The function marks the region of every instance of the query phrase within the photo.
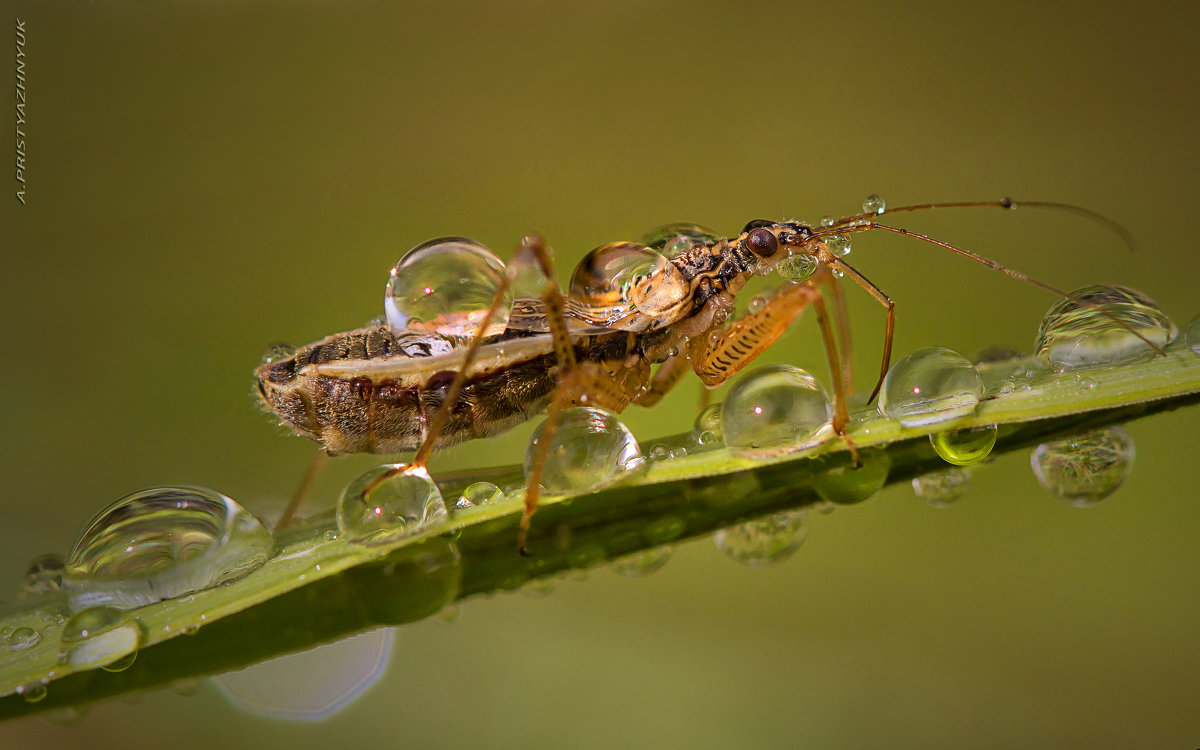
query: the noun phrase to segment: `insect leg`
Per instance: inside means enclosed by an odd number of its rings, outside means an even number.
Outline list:
[[[852,280],[867,291],[886,308],[885,339],[883,349],[881,369],[879,377],[868,399],[868,403],[873,402],[880,390],[884,379],[890,367],[895,321],[895,303],[876,286],[857,270],[839,258],[830,257],[830,265],[837,270],[841,270]],[[843,315],[843,311],[838,314]]]
[[[325,450],[317,449],[302,479],[281,515],[274,525],[274,531],[278,531],[287,527],[293,520],[298,510],[307,496],[316,478],[327,462],[328,456]]]
[[[681,350],[659,366],[650,380],[647,391],[633,398],[633,403],[648,408],[657,404],[662,398],[682,377],[687,371],[688,363],[686,351]]]
[[[840,281],[831,274],[826,277],[833,301],[834,315],[837,325],[838,340],[841,346],[840,352],[841,368],[840,376],[842,380],[844,392],[848,395],[854,392],[852,372],[852,352],[851,333],[843,290]]]

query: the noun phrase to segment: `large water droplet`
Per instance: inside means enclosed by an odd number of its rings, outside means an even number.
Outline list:
[[[883,198],[875,194],[871,194],[864,199],[862,206],[862,213],[869,215],[880,215],[884,213],[886,209],[886,204]]]
[[[616,559],[611,566],[615,573],[628,577],[643,577],[655,572],[663,567],[667,563],[674,551],[674,547],[670,545],[665,545],[641,551]]]
[[[358,477],[347,485],[337,506],[337,523],[340,530],[358,543],[383,543],[414,533],[445,518],[447,510],[440,491],[424,467],[401,464],[387,464],[374,468]]]
[[[707,405],[697,416],[692,427],[691,437],[694,443],[698,446],[714,447],[722,443],[721,410],[721,403]]]
[[[1138,290],[1120,286],[1094,285],[1075,290],[1073,296],[1096,307],[1084,305],[1074,299],[1063,298],[1050,307],[1041,321],[1036,344],[1036,356],[1057,371],[1084,367],[1133,361],[1153,356],[1154,352],[1148,341],[1161,348],[1174,340],[1178,333],[1176,326],[1153,300]]]
[[[721,410],[723,437],[726,447],[736,455],[751,457],[767,457],[810,448],[819,444],[832,435],[830,402],[823,388],[808,372],[786,364],[775,364],[758,368],[741,376],[732,387]]]
[[[833,255],[840,258],[850,254],[852,247],[852,242],[850,237],[846,235],[830,235],[823,238],[826,246]]]
[[[805,281],[812,277],[818,265],[817,260],[812,256],[803,252],[799,252],[786,258],[777,264],[776,270],[780,277],[791,282],[800,282]]]
[[[946,348],[934,347],[916,351],[893,364],[884,380],[879,403],[880,412],[909,427],[921,426],[954,420],[973,413],[983,394],[983,382],[971,362],[958,353]]]
[[[763,518],[718,530],[713,535],[714,545],[733,560],[754,567],[764,567],[781,562],[794,554],[807,536],[808,528],[805,522],[806,513],[802,508],[774,514]]]
[[[563,409],[556,431],[551,439],[540,483],[548,493],[561,494],[596,490],[620,480],[628,473],[646,464],[638,442],[628,428],[612,413],[606,410],[588,407]],[[527,447],[524,463],[524,473],[528,482],[547,423],[543,422],[534,432]]]
[[[455,504],[455,509],[465,509],[499,503],[505,499],[505,494],[501,488],[489,482],[475,482],[464,489]]]
[[[7,646],[13,650],[24,650],[33,647],[41,640],[41,633],[29,627],[18,627],[9,634],[7,638]]]
[[[395,333],[437,334],[468,339],[477,335],[490,336],[502,333],[507,326],[513,300],[511,292],[493,315],[486,330],[480,331],[483,319],[505,274],[505,264],[490,250],[476,241],[459,237],[448,237],[427,241],[407,252],[393,268],[386,289],[384,306],[387,323]]]
[[[75,613],[64,625],[59,656],[60,661],[79,668],[90,668],[103,667],[111,671],[119,671],[131,665],[142,638],[141,626],[128,612],[110,607],[91,607]]]
[[[26,571],[23,583],[22,592],[22,597],[34,597],[59,591],[62,587],[62,577],[65,566],[65,560],[62,555],[54,553],[40,555],[31,561]]]
[[[856,467],[852,464],[840,465],[823,472],[813,480],[813,488],[821,499],[827,502],[843,505],[857,504],[875,495],[885,484],[890,471],[890,459],[886,451],[868,448],[859,450],[861,465]]]
[[[916,496],[925,500],[934,507],[943,507],[953,502],[963,495],[968,488],[971,476],[970,470],[963,468],[952,468],[934,472],[917,477],[912,480],[913,489]]]
[[[968,466],[979,462],[988,456],[996,443],[998,431],[996,425],[990,425],[963,430],[939,432],[929,436],[933,448],[938,455],[948,463],[960,466]]]
[[[1041,444],[1031,453],[1031,463],[1034,473],[1040,484],[1054,496],[1065,500],[1077,507],[1090,506],[1106,498],[1118,489],[1130,472],[1135,453],[1134,441],[1122,427],[1108,427],[1071,438]]]
[[[270,534],[256,518],[228,497],[207,488],[179,486],[149,489],[126,496],[109,506],[93,520],[69,554],[63,580],[73,610],[100,605],[129,609],[220,585],[240,578],[263,564],[273,551],[274,543]]]
[[[689,290],[679,270],[661,253],[636,243],[618,242],[600,246],[586,255],[576,267],[569,285],[573,316],[593,324],[625,330],[645,330],[660,321],[671,320],[682,312]]]
[[[1189,321],[1186,331],[1186,343],[1190,350],[1196,354],[1200,354],[1200,315],[1197,315]]]
[[[686,222],[676,222],[660,226],[646,233],[640,240],[640,244],[662,253],[669,258],[696,245],[710,244],[719,241],[721,237],[716,231],[697,224]]]

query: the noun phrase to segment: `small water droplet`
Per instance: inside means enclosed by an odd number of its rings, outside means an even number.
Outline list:
[[[669,452],[669,459],[678,459],[683,458],[687,456],[687,448],[681,446],[674,449]]]
[[[678,316],[689,292],[689,286],[678,269],[662,253],[636,243],[619,242],[603,245],[591,251],[577,265],[570,281],[571,315],[588,323],[623,330],[645,330],[661,319],[673,319]]]
[[[271,345],[263,354],[260,361],[260,366],[271,364],[288,359],[295,355],[296,351],[295,347],[283,342]]]
[[[821,227],[831,227],[834,223],[834,219],[827,215],[821,217],[820,224]]]
[[[406,253],[392,269],[385,292],[384,310],[388,324],[394,333],[434,334],[469,339],[477,334],[488,336],[502,333],[507,325],[513,302],[511,291],[493,315],[486,330],[480,331],[483,319],[506,273],[505,265],[492,251],[476,241],[460,237],[443,237],[421,243]]]
[[[652,447],[648,455],[651,461],[660,461],[666,459],[668,456],[668,451],[666,447],[660,444],[659,444]]]
[[[808,528],[805,522],[806,513],[802,508],[782,512],[716,531],[712,536],[716,547],[735,561],[753,567],[764,567],[778,563],[792,556],[807,536]]]
[[[717,403],[706,406],[697,416],[694,422],[691,434],[693,442],[698,446],[714,446],[722,442],[721,413],[721,405]]]
[[[893,365],[885,378],[879,401],[879,411],[908,427],[914,427],[954,420],[973,413],[983,394],[982,380],[972,364],[963,356],[949,349],[934,347],[920,350],[906,356]]]
[[[46,697],[48,692],[46,684],[41,682],[35,682],[26,685],[18,686],[16,692],[20,695],[26,703],[38,703]]]
[[[62,587],[62,576],[66,561],[62,555],[52,553],[41,555],[33,559],[27,568],[23,582],[22,597],[34,597],[59,591]]]
[[[676,222],[663,225],[648,232],[640,238],[640,244],[662,253],[669,258],[694,246],[714,243],[722,239],[716,231],[697,224],[686,222]]]
[[[749,301],[747,308],[749,313],[754,314],[760,312],[766,305],[766,298],[760,295],[757,295]]]
[[[41,640],[41,633],[29,627],[18,627],[9,634],[7,638],[7,644],[10,649],[15,650],[24,650],[33,647]]]
[[[776,270],[780,277],[791,282],[800,282],[805,281],[812,277],[818,265],[817,260],[812,256],[803,252],[799,252],[784,259],[776,265]]]
[[[560,422],[548,450],[540,484],[550,493],[569,493],[596,490],[620,480],[628,473],[644,466],[645,460],[637,441],[627,427],[612,413],[606,410],[589,407],[578,407],[563,410],[560,414]],[[528,482],[537,455],[545,426],[545,421],[533,433],[525,454],[524,471]]]
[[[619,558],[612,563],[612,568],[616,573],[628,577],[643,577],[655,572],[663,567],[667,563],[674,551],[674,547],[669,544],[633,553]]]
[[[808,372],[789,365],[777,364],[758,368],[740,377],[730,390],[721,412],[721,424],[725,446],[735,455],[750,457],[766,457],[811,448],[825,441],[832,433],[830,403],[824,389]]]
[[[337,532],[333,530],[328,530],[323,533],[322,537],[325,542],[332,542],[336,540],[339,536]]]
[[[912,480],[913,489],[916,496],[925,500],[933,507],[945,507],[953,502],[963,495],[968,488],[971,476],[970,470],[965,468],[952,468],[929,473]]]
[[[1186,328],[1185,341],[1190,350],[1196,354],[1200,354],[1200,314],[1191,319]]]
[[[864,199],[862,206],[862,213],[870,215],[880,215],[884,213],[886,209],[886,204],[883,198],[875,194],[871,194]]]
[[[846,235],[831,235],[824,237],[824,242],[831,254],[839,258],[847,255],[851,252],[852,246],[852,242],[850,237]]]
[[[968,466],[979,462],[989,455],[996,442],[998,430],[995,425],[959,430],[935,433],[928,436],[936,453],[948,463],[960,466]]]
[[[274,550],[274,539],[256,518],[228,497],[207,488],[179,486],[143,490],[120,499],[98,514],[75,544],[67,560],[62,580],[73,610],[102,605],[128,609],[198,591],[237,580],[263,564]]]
[[[401,464],[386,464],[374,468],[361,475],[346,486],[337,507],[337,522],[339,530],[357,543],[383,543],[418,532],[446,518],[447,510],[440,491],[424,467]]]
[[[132,662],[142,638],[142,629],[135,619],[126,611],[110,607],[92,607],[76,612],[67,622],[62,632],[59,656],[59,661],[80,668],[90,668],[103,667],[115,672],[128,667]]]
[[[1074,290],[1072,296],[1097,307],[1085,305],[1075,299],[1063,298],[1050,307],[1041,321],[1036,344],[1036,356],[1057,371],[1100,365],[1129,362],[1152,357],[1155,352],[1146,340],[1161,348],[1173,341],[1178,333],[1177,327],[1151,298],[1137,290],[1122,286],[1094,285]],[[1134,332],[1147,339],[1142,340]],[[1132,331],[1121,326],[1126,324]]]
[[[1129,434],[1122,427],[1109,427],[1070,438],[1041,444],[1031,453],[1031,464],[1035,475],[1041,485],[1053,495],[1077,507],[1087,507],[1105,499],[1118,489],[1130,472],[1135,453],[1135,446]]]
[[[505,494],[501,488],[489,482],[475,482],[464,489],[455,504],[455,509],[464,509],[500,503],[505,499]]]
[[[819,497],[824,501],[840,505],[849,505],[859,503],[875,495],[885,485],[891,466],[889,456],[884,450],[867,448],[858,450],[862,465],[857,467],[852,463],[837,466],[818,475],[813,481],[813,487]]]

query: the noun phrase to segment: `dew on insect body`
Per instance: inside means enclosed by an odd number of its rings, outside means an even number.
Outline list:
[[[970,469],[957,467],[933,472],[912,479],[912,485],[915,495],[935,507],[945,507],[961,497],[968,489],[971,477]]]
[[[589,323],[622,330],[638,331],[647,329],[661,319],[668,320],[678,316],[688,298],[689,288],[680,271],[660,252],[633,242],[617,242],[600,246],[586,255],[576,267],[570,281],[571,315]]]
[[[715,243],[721,239],[720,234],[713,230],[698,224],[687,222],[675,222],[666,224],[649,231],[640,238],[640,244],[662,253],[669,258],[694,246]]]
[[[60,591],[62,587],[62,577],[65,564],[65,559],[62,555],[54,553],[40,555],[33,559],[27,568],[22,585],[22,597],[26,598],[49,594]]]
[[[1040,444],[1031,454],[1032,469],[1040,484],[1053,495],[1077,507],[1087,507],[1105,499],[1118,489],[1130,472],[1135,454],[1135,447],[1132,439],[1123,428],[1115,426],[1089,432],[1075,437]]]
[[[725,445],[733,454],[746,457],[768,457],[807,449],[822,443],[833,434],[831,422],[831,405],[825,390],[815,378],[804,370],[785,364],[775,364],[758,368],[741,376],[732,387],[721,410],[721,427]]]
[[[446,518],[448,514],[441,492],[424,467],[401,464],[386,464],[374,468],[356,478],[345,487],[337,506],[337,522],[339,530],[356,543],[385,543],[420,531]]]
[[[831,227],[834,223],[834,219],[827,215],[823,215],[820,221],[820,227]]]
[[[844,257],[850,253],[852,248],[852,242],[850,237],[846,235],[830,235],[823,238],[823,240],[830,253],[839,258]]]
[[[1200,314],[1191,319],[1186,328],[1185,341],[1187,346],[1193,353],[1200,354]]]
[[[691,433],[692,441],[698,446],[710,446],[714,447],[722,442],[721,409],[721,403],[716,403],[709,405],[702,409],[695,419]]]
[[[884,380],[880,395],[879,413],[897,420],[906,427],[915,427],[955,420],[973,413],[983,394],[983,383],[973,365],[963,356],[949,349],[934,347],[917,351],[904,357],[893,365]]]
[[[623,576],[630,577],[643,577],[651,574],[662,568],[669,560],[674,551],[674,545],[664,545],[630,554],[617,559],[612,564],[613,571]]]
[[[501,502],[506,498],[503,490],[492,482],[474,482],[464,489],[455,504],[456,509],[465,509],[487,505],[493,505]]]
[[[862,204],[862,213],[870,215],[882,215],[886,209],[886,204],[883,198],[876,194],[871,194],[865,198]]]
[[[818,263],[813,256],[803,252],[799,252],[784,259],[777,264],[775,268],[780,277],[787,281],[794,282],[803,282],[812,277],[816,270]]]
[[[1075,290],[1070,298],[1063,298],[1052,305],[1041,320],[1036,343],[1036,356],[1054,370],[1059,371],[1109,364],[1116,364],[1149,358],[1156,353],[1150,343],[1160,348],[1166,347],[1178,334],[1177,327],[1156,303],[1142,292],[1128,287],[1108,285],[1092,285]]]
[[[8,634],[6,641],[8,648],[15,651],[19,651],[34,647],[41,639],[41,633],[33,628],[27,627],[18,627]]]
[[[630,430],[610,411],[591,407],[576,407],[562,410],[559,423],[547,451],[540,484],[549,493],[560,494],[593,491],[614,483],[646,463],[638,443]],[[524,462],[524,473],[528,483],[538,455],[546,425],[544,421],[534,432],[527,446]]]
[[[476,241],[459,237],[443,237],[421,243],[406,253],[392,269],[386,288],[384,306],[387,323],[395,334],[435,334],[468,340],[476,335],[489,336],[501,334],[507,326],[513,302],[511,290],[507,290],[503,303],[493,313],[486,328],[481,330],[483,320],[506,273],[504,263],[490,250]]]
[[[87,608],[76,612],[65,624],[62,632],[58,661],[79,668],[104,668],[109,671],[120,671],[130,665],[135,657],[143,636],[142,627],[129,612],[112,607],[101,606]]]
[[[885,485],[891,466],[891,461],[886,451],[872,448],[858,449],[861,465],[856,467],[853,463],[836,466],[816,476],[813,481],[813,488],[822,501],[839,505],[850,505],[860,503],[873,496]]]
[[[928,437],[935,452],[948,463],[960,466],[968,466],[979,462],[990,454],[997,440],[998,430],[996,424],[962,430],[946,431],[932,434]]]
[[[265,351],[260,360],[260,366],[274,363],[285,360],[295,355],[297,349],[289,344],[280,342],[272,345]]]
[[[801,508],[778,513],[755,520],[718,530],[713,535],[714,543],[718,549],[737,562],[753,567],[764,567],[778,563],[792,556],[801,545],[807,535],[808,528],[805,523],[806,511]]]
[[[274,540],[258,519],[228,497],[207,488],[178,486],[143,490],[120,499],[98,514],[75,544],[68,557],[62,578],[72,610],[101,605],[128,609],[225,584],[246,575],[263,564],[274,551]]]

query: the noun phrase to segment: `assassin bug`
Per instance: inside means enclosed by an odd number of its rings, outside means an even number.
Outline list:
[[[508,268],[486,249],[458,237],[418,245],[393,271],[393,284],[406,259],[447,247],[466,248],[494,271],[492,298],[476,301],[469,314],[420,320],[398,310],[399,321],[332,335],[284,357],[269,359],[257,369],[258,391],[265,405],[293,430],[320,443],[326,454],[416,452],[409,467],[424,468],[436,448],[501,432],[546,409],[547,418],[529,476],[518,544],[522,553],[541,489],[539,482],[563,409],[584,405],[620,412],[631,404],[653,407],[690,368],[709,389],[719,386],[762,354],[807,307],[813,307],[822,335],[833,388],[832,428],[858,460],[854,443],[847,433],[847,396],[852,390],[849,329],[840,282],[846,279],[865,290],[886,310],[881,368],[869,400],[876,398],[891,362],[896,303],[830,247],[850,234],[880,230],[930,243],[1062,297],[1074,296],[970,251],[878,220],[884,209],[879,208],[813,227],[794,221],[751,220],[738,235],[724,239],[685,225],[670,225],[645,241],[661,249],[665,238],[675,237],[669,256],[637,243],[612,243],[593,250],[577,267],[567,295],[557,287],[550,250],[539,235],[525,236]],[[784,284],[761,307],[731,322],[737,295],[749,279],[794,256],[804,256],[814,267],[810,279]],[[889,214],[944,208],[1017,207],[1007,198],[997,201],[926,203],[891,208]],[[1021,205],[1074,212],[1108,225],[1132,243],[1125,229],[1089,209],[1055,202],[1028,202]],[[285,525],[302,498],[300,492],[279,523]],[[417,295],[436,291],[427,285]]]

